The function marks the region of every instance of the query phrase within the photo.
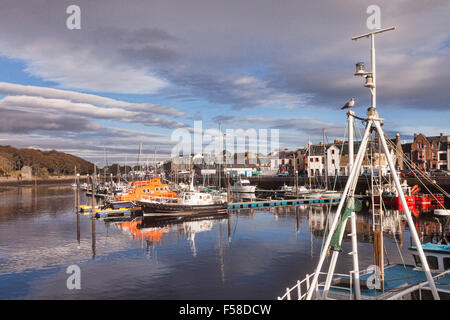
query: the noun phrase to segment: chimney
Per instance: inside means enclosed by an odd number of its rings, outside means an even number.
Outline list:
[[[415,134],[414,132],[414,140],[416,140],[417,136],[416,132]]]
[[[443,142],[444,142],[443,135],[443,133],[440,133],[440,141]]]
[[[400,134],[398,133],[396,133],[396,143],[399,144],[400,142]]]

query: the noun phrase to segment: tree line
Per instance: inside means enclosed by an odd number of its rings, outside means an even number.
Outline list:
[[[94,166],[92,163],[76,156],[55,150],[47,151],[43,151],[35,149],[26,148],[20,149],[10,146],[0,146],[0,176],[16,176],[20,174],[20,170],[25,166],[31,167],[33,175],[40,176],[48,176],[71,175],[75,174],[75,165],[77,168],[77,172],[81,174],[93,173]]]

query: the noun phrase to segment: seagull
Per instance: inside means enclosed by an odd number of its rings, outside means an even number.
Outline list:
[[[352,99],[346,103],[341,109],[341,110],[349,108],[347,109],[349,109],[353,107],[355,103],[355,99],[354,98],[350,98]]]

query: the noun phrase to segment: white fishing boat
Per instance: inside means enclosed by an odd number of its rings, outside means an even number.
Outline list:
[[[256,189],[256,187],[255,185],[251,185],[249,180],[247,179],[243,179],[240,177],[236,184],[232,189],[234,191],[240,193],[254,193]]]
[[[340,197],[342,193],[337,191],[320,189],[310,189],[305,186],[299,186],[297,191],[295,186],[287,186],[285,183],[278,191],[277,189],[277,193],[284,198],[289,199],[295,199],[295,198],[312,200],[319,199],[327,198],[327,199],[331,198],[336,199]]]
[[[179,197],[174,200],[167,199],[164,201],[160,201],[157,199],[141,199],[136,203],[142,208],[145,217],[148,214],[176,214],[215,213],[225,213],[227,209],[227,204],[226,197],[215,197],[208,193],[193,191],[187,191],[181,193],[180,197]]]
[[[85,183],[83,183],[80,185],[80,189],[83,191],[87,191],[88,189],[88,185],[85,181]]]
[[[434,211],[434,215],[441,216],[450,216],[450,209],[435,209]]]

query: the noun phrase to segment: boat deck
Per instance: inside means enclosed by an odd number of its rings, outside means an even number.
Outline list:
[[[392,298],[401,291],[410,288],[412,288],[427,281],[425,273],[420,270],[416,270],[414,266],[398,264],[384,268],[384,291],[367,288],[366,284],[372,281],[373,273],[360,275],[361,299],[370,300],[377,299],[386,300]],[[333,285],[328,295],[328,298],[333,299],[349,299],[349,291],[348,287],[349,277],[335,277],[333,281]],[[446,295],[450,294],[450,273],[447,274],[439,278],[435,279],[435,284],[439,292]],[[424,285],[421,289],[429,291],[429,285]],[[347,284],[347,287],[340,288],[338,283]],[[438,273],[432,273],[433,277],[438,276]]]

